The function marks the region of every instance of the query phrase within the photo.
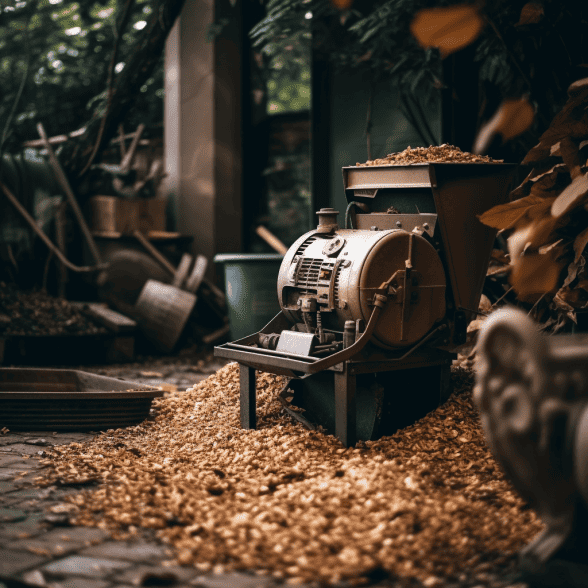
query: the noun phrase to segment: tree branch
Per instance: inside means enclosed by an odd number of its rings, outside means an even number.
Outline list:
[[[166,39],[180,13],[185,0],[156,0],[148,23],[140,40],[136,45],[134,50],[124,69],[116,79],[112,91],[111,106],[103,117],[97,114],[93,118],[86,126],[86,132],[76,141],[68,141],[63,147],[60,159],[69,178],[79,177],[87,162],[89,155],[95,150],[94,159],[98,158],[118,130],[118,126],[134,105],[136,96],[142,86],[150,77],[164,50]]]
[[[98,151],[101,141],[107,116],[111,106],[112,101],[114,73],[120,40],[129,20],[134,0],[126,0],[125,4],[122,11],[122,15],[116,28],[114,45],[108,71],[107,88],[107,102],[105,111],[102,118],[95,145],[90,157],[80,173],[81,177],[89,168],[93,162]]]

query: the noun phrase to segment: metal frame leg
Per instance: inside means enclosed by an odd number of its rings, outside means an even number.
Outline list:
[[[350,373],[348,364],[345,364],[345,370],[342,372],[334,372],[335,410],[335,434],[347,448],[356,444],[356,404],[355,400],[356,388],[356,375]]]
[[[240,373],[240,419],[241,427],[245,429],[256,429],[256,382],[255,369],[239,363]]]

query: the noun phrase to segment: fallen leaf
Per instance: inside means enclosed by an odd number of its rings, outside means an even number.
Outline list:
[[[576,177],[572,182],[554,201],[551,210],[551,214],[557,218],[563,215],[571,210],[575,207],[580,205],[588,192],[588,174]]]
[[[484,26],[484,21],[475,5],[459,5],[455,6],[425,9],[418,12],[410,25],[410,30],[420,45],[426,48],[435,47],[439,49],[442,58],[447,56],[467,46],[477,38]]]
[[[529,196],[507,203],[495,206],[478,217],[482,223],[493,228],[501,230],[512,228],[526,213],[531,207],[542,202],[543,199],[534,195]]]
[[[542,255],[546,254],[556,247],[557,246],[563,241],[563,239],[559,239],[559,240],[555,242],[548,245],[543,246],[538,249],[538,253]]]
[[[554,299],[557,298],[556,303],[559,307],[567,311],[586,308],[588,304],[588,292],[583,288],[578,287],[572,288],[566,287],[562,287],[557,293]]]
[[[530,1],[525,4],[522,8],[519,19],[518,23],[515,24],[515,26],[522,26],[528,24],[536,24],[543,18],[544,14],[544,10],[542,4],[538,2]]]
[[[580,169],[582,164],[579,153],[579,145],[574,140],[569,137],[564,137],[558,144],[560,147],[561,157],[563,158],[564,162],[570,173],[572,180],[581,175]]]
[[[558,142],[565,136],[577,139],[584,139],[588,134],[588,118],[582,119],[583,112],[582,99],[570,100],[562,111],[555,117],[550,126],[540,138],[540,142],[528,152],[522,162],[523,165],[531,164],[535,164],[543,161],[550,156],[551,147]]]
[[[478,331],[481,329],[485,321],[485,316],[484,318],[476,319],[470,322],[467,327],[467,333]]]
[[[562,287],[567,287],[577,278],[578,274],[585,265],[585,258],[581,257],[576,261],[574,261],[568,265],[568,272],[567,276],[564,281]]]
[[[527,213],[527,217],[532,217],[532,221],[529,227],[528,237],[529,247],[536,249],[548,243],[552,237],[553,232],[562,224],[560,220],[551,216],[550,211],[551,206],[555,198],[551,198],[545,200],[542,204],[532,207]]]
[[[518,259],[514,265],[510,275],[510,283],[514,288],[520,300],[526,302],[535,302],[539,297],[556,289],[562,269],[565,265],[563,261],[556,261],[556,250],[552,250],[549,254],[545,255],[534,254],[522,256]]]
[[[565,311],[568,317],[575,323],[577,322],[576,315],[574,311],[574,307],[570,304],[564,299],[565,291],[562,287],[555,295],[553,299],[553,303],[555,304],[555,307]]]
[[[531,187],[530,193],[541,198],[545,198],[553,196],[552,192],[556,190],[560,193],[569,184],[570,180],[567,166],[562,162],[541,173],[530,179]]]
[[[558,142],[551,146],[550,151],[550,155],[553,156],[561,157],[561,142]]]
[[[534,119],[535,110],[525,97],[519,99],[505,100],[500,108],[501,114],[500,123],[498,127],[497,132],[501,134],[505,140],[511,139],[525,132],[531,125]]]
[[[512,268],[510,265],[506,265],[508,266],[502,266],[490,268],[487,271],[486,276],[491,276],[495,275],[506,274],[510,272]]]
[[[568,88],[567,92],[570,97],[574,97],[582,93],[588,89],[588,78],[583,78],[576,81],[571,84]]]
[[[512,99],[504,100],[492,119],[482,127],[475,141],[474,152],[479,154],[485,152],[492,139],[495,135],[500,134],[505,142],[523,133],[530,127],[533,122],[535,114],[535,110],[526,98],[523,97],[518,99]]]
[[[575,254],[574,262],[577,263],[579,259],[582,255],[586,246],[588,243],[588,227],[581,232],[581,233],[577,235],[576,239],[574,241],[573,247]]]
[[[331,3],[338,9],[342,11],[349,10],[353,3],[353,0],[331,0]]]
[[[525,249],[525,248],[528,243],[528,238],[531,229],[530,225],[515,231],[511,234],[507,240],[507,244],[510,256],[513,266],[514,266]]]

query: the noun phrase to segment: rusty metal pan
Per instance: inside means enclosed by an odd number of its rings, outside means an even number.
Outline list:
[[[6,427],[11,430],[64,430],[77,431],[124,427],[138,424],[148,417],[153,399],[163,396],[164,392],[156,388],[133,382],[92,374],[78,370],[22,368],[0,368],[0,427]]]

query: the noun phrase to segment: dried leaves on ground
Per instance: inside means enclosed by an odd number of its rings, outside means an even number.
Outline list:
[[[358,166],[407,165],[411,164],[430,163],[501,163],[501,160],[494,160],[488,156],[480,155],[464,152],[458,147],[446,144],[438,146],[422,147],[413,148],[409,147],[400,152],[389,154],[385,157],[367,161],[364,163],[355,163]]]
[[[588,309],[588,277],[584,253],[588,238],[588,122],[588,78],[574,83],[568,88],[569,100],[522,162],[532,166],[532,170],[521,184],[511,194],[511,202],[492,208],[481,216],[480,220],[487,225],[508,233],[508,245],[511,261],[510,282],[521,302],[536,305],[535,316],[555,332],[570,322],[576,322],[576,311]]]
[[[112,530],[119,539],[139,532],[141,527],[156,528],[161,538],[175,548],[177,562],[207,570],[217,565],[229,569],[248,569],[295,581],[319,580],[327,583],[347,579],[360,582],[379,569],[401,578],[417,578],[432,586],[494,556],[496,562],[523,548],[541,528],[541,523],[510,486],[487,448],[470,397],[473,380],[472,372],[458,369],[453,372],[454,393],[447,403],[396,435],[346,449],[335,437],[305,429],[286,415],[276,397],[283,386],[282,377],[258,372],[258,430],[242,430],[239,425],[239,370],[234,362],[185,392],[176,392],[156,401],[155,419],[127,429],[110,430],[87,442],[55,448],[46,463],[52,466],[44,483],[73,483],[95,479],[102,483],[71,498],[76,508],[74,523]]]
[[[84,308],[75,306],[63,298],[55,298],[42,291],[21,291],[15,285],[0,282],[0,335],[8,336],[13,335],[59,335],[80,334],[95,335],[109,331],[95,322]]]

